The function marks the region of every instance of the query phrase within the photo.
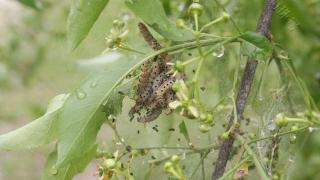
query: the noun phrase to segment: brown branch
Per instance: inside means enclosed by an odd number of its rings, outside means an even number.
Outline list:
[[[240,87],[239,88],[236,101],[236,108],[239,121],[243,119],[242,117],[244,110],[250,91],[253,81],[258,61],[254,59],[249,58],[246,64],[242,78]],[[220,146],[218,157],[212,177],[212,180],[216,180],[221,177],[224,173],[229,157],[231,153],[234,141],[235,141],[235,137],[232,132],[228,139],[222,141],[221,148]],[[276,4],[276,0],[266,0],[265,6],[259,21],[257,27],[256,31],[264,36],[269,37],[269,29],[271,22],[273,13],[275,9]],[[229,119],[228,130],[232,127],[234,121],[234,117],[232,114]],[[234,133],[238,132],[240,128],[235,128]]]

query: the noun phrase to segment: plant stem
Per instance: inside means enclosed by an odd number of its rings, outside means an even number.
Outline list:
[[[200,160],[196,167],[192,173],[189,179],[193,179],[193,178],[200,166],[203,162],[204,160],[207,156],[211,150],[209,149],[203,153],[200,154],[201,156]]]
[[[275,135],[272,135],[265,137],[253,140],[248,142],[248,144],[250,144],[265,140],[270,139],[277,137],[278,137],[294,133],[296,133],[307,129],[311,126],[305,126],[296,130],[287,131],[285,132],[279,133]]]
[[[257,156],[253,150],[251,148],[245,141],[242,136],[238,135],[237,137],[237,141],[238,139],[244,147],[248,153],[252,158],[257,169],[260,176],[262,180],[269,180],[269,178],[266,173],[259,160]]]
[[[254,76],[258,62],[259,61],[250,58],[247,62],[239,89],[236,101],[236,110],[239,120],[241,120],[242,115],[250,92],[251,86],[253,82]],[[219,151],[218,157],[214,171],[212,176],[212,180],[216,180],[223,175],[230,155],[232,150],[233,144],[235,140],[235,136],[231,136],[226,140],[223,141]],[[269,32],[269,27],[271,23],[272,16],[276,6],[276,0],[266,0],[265,6],[256,29],[257,32],[267,37]],[[229,124],[227,130],[231,128],[233,124],[234,115],[231,115],[229,119]],[[237,132],[238,128],[233,131]]]

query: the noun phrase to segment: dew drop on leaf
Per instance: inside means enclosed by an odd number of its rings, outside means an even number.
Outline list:
[[[97,82],[95,81],[91,83],[90,86],[91,88],[95,88],[97,86]]]
[[[224,46],[221,46],[220,48],[212,53],[213,56],[219,58],[223,57],[225,53],[225,49]]]
[[[77,98],[80,100],[84,99],[86,97],[86,93],[82,90],[77,90],[76,94],[77,92]]]
[[[269,120],[271,121],[268,121],[267,128],[269,131],[274,131],[276,128],[277,127],[274,121],[273,120]]]
[[[128,21],[130,19],[130,15],[128,13],[124,13],[121,15],[121,19],[124,21]]]

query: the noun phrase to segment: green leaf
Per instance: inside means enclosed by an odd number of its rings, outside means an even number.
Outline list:
[[[79,158],[74,160],[66,166],[62,168],[58,169],[55,166],[55,165],[57,158],[57,150],[53,151],[49,156],[47,160],[42,178],[44,180],[70,180],[74,177],[73,176],[83,171],[90,161],[95,157],[97,146],[95,145],[91,147],[91,148],[87,153],[83,154],[83,156]]]
[[[24,5],[35,9],[38,9],[37,2],[37,0],[19,0],[17,1]]]
[[[126,4],[132,12],[150,26],[157,32],[167,39],[174,41],[185,41],[193,39],[193,35],[189,31],[183,30],[178,29],[174,23],[168,20],[168,18],[166,15],[162,5],[160,1],[158,0],[132,0],[132,2],[126,1]]]
[[[298,26],[302,29],[304,33],[312,33],[318,36],[320,36],[320,34],[319,21],[317,21],[309,17],[312,17],[312,15],[309,11],[308,7],[307,6],[307,2],[306,2],[299,0],[282,0],[278,3],[283,6],[289,11],[288,16],[289,19],[293,20],[296,24]],[[319,4],[318,7],[319,9]]]
[[[43,116],[24,126],[16,130],[10,132],[6,134],[0,136],[0,150],[14,150],[33,149],[45,144],[47,144],[53,141],[57,138],[57,122],[60,111],[64,103],[68,96],[69,95],[63,94],[57,96],[51,100],[51,103],[49,104],[47,112]]]
[[[68,38],[71,49],[75,49],[87,35],[94,24],[103,10],[107,4],[109,0],[74,0],[71,6],[71,8],[68,20]]]
[[[257,33],[253,32],[247,32],[243,34],[238,38],[240,38],[245,41],[244,42],[242,45],[242,53],[247,56],[253,58],[257,60],[266,60],[272,55],[273,47],[272,45],[267,38]]]
[[[184,135],[185,139],[189,142],[190,142],[190,139],[188,131],[186,125],[184,121],[182,121],[179,125],[179,132]]]
[[[109,97],[108,95],[107,101],[103,103],[104,107],[104,112],[106,112],[107,114],[118,115],[120,112],[121,114],[122,106],[122,102],[125,96],[128,96],[132,98],[134,94],[133,87],[133,80],[135,79],[128,79],[130,80],[126,80],[113,91],[111,93]]]
[[[62,111],[59,123],[59,132],[58,155],[57,166],[61,167],[67,164],[72,160],[80,157],[89,150],[88,148],[95,144],[97,134],[103,122],[109,114],[106,115],[102,110],[102,104],[106,102],[108,104],[108,108],[107,112],[117,112],[121,104],[112,104],[111,96],[121,95],[118,93],[112,93],[124,75],[137,61],[119,60],[110,63],[106,70],[97,73],[89,78],[76,90],[72,93],[66,102]]]

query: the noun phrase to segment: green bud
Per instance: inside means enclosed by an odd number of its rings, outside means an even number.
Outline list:
[[[183,109],[184,108],[188,108],[188,107],[190,104],[190,102],[188,101],[183,101],[182,104]]]
[[[183,72],[184,71],[184,67],[185,67],[181,61],[176,61],[175,66],[174,64],[174,69],[179,72]]]
[[[227,132],[225,132],[221,134],[220,137],[222,140],[225,140],[229,138],[229,133]]]
[[[208,116],[204,113],[200,113],[200,119],[201,121],[205,121],[207,117]]]
[[[212,114],[207,114],[206,119],[206,123],[208,124],[212,124],[213,123],[213,119],[214,119]]]
[[[185,21],[182,19],[177,19],[176,21],[176,25],[179,29],[180,27],[181,29],[185,27]]]
[[[283,127],[284,127],[288,125],[288,120],[283,114],[279,114],[276,116],[275,123],[278,125],[276,126]]]
[[[201,15],[203,11],[203,6],[201,4],[197,3],[192,3],[189,7],[188,12],[190,13],[188,14],[195,15],[201,16]]]
[[[300,128],[296,125],[295,125],[291,127],[291,131],[296,131]]]
[[[252,139],[256,138],[256,135],[253,133],[249,133],[249,138]]]
[[[102,166],[107,169],[112,169],[116,167],[116,161],[113,159],[107,159],[103,161]]]
[[[203,124],[199,126],[199,130],[203,133],[207,133],[209,130],[209,129],[208,125],[204,124]]]
[[[180,161],[180,157],[176,155],[173,155],[171,158],[171,162],[174,163],[178,163]]]
[[[139,154],[140,153],[136,150],[131,150],[131,156],[133,157],[137,157]]]
[[[166,162],[164,165],[165,172],[166,170],[167,172],[171,170],[173,167],[173,166],[172,162]]]
[[[222,21],[228,21],[230,19],[230,15],[228,13],[224,12],[223,11],[222,17]]]

